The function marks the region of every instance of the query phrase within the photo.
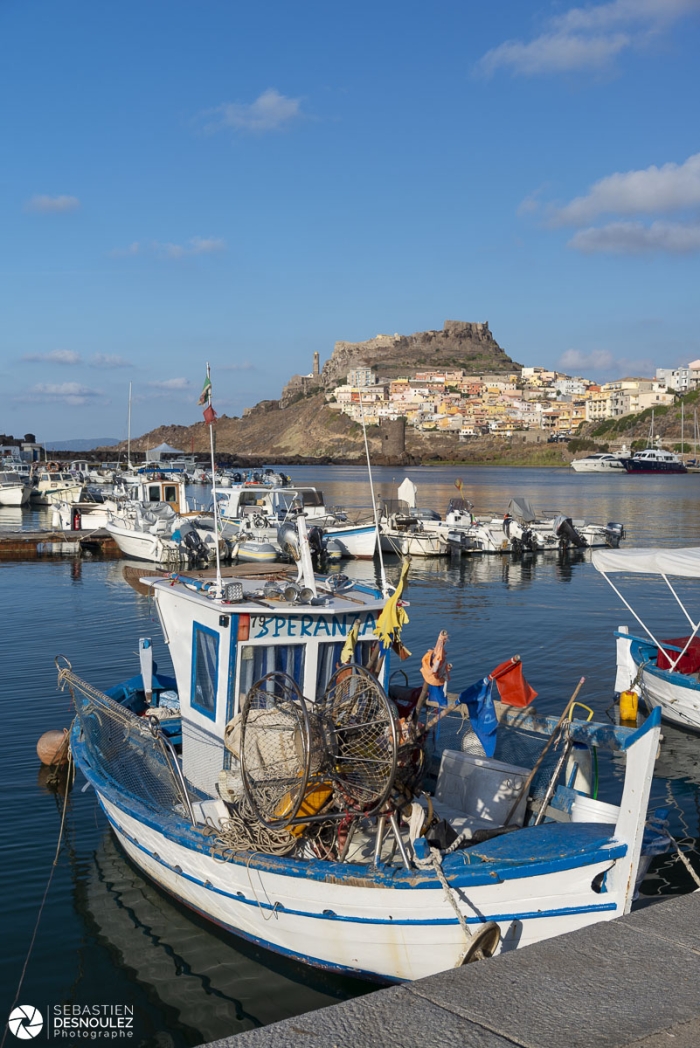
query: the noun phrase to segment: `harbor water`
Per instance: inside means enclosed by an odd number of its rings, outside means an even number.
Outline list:
[[[103,689],[138,672],[138,637],[152,636],[158,667],[170,673],[170,662],[151,599],[138,594],[124,579],[122,562],[85,558],[0,564],[3,605],[0,764],[2,804],[0,887],[0,980],[3,1022],[14,999],[52,868],[53,874],[24,978],[20,1003],[51,1009],[58,1005],[127,1005],[135,1010],[132,1043],[149,1048],[184,1048],[303,1013],[374,988],[360,981],[326,975],[267,953],[213,928],[168,898],[131,866],[113,840],[91,789],[79,774],[66,802],[63,848],[53,869],[65,797],[35,756],[36,739],[47,729],[68,727],[72,718],[69,694],[56,691],[55,655],[64,654],[80,676]],[[407,595],[410,620],[403,637],[414,656],[400,667],[417,683],[420,659],[443,628],[448,630],[453,692],[468,686],[515,653],[522,657],[527,678],[539,693],[535,704],[542,713],[560,714],[581,675],[587,678],[580,697],[601,721],[614,717],[615,627],[634,622],[606,581],[593,569],[588,551],[523,557],[481,556],[413,561]],[[376,493],[395,498],[397,485],[407,474],[418,485],[418,505],[444,512],[460,478],[477,514],[504,511],[511,496],[528,496],[536,508],[599,522],[620,521],[628,532],[622,546],[700,546],[700,475],[659,476],[577,475],[565,470],[444,468],[376,470]],[[650,803],[668,808],[671,833],[689,847],[700,839],[700,737],[665,726]],[[290,468],[295,483],[321,486],[328,504],[367,508],[371,502],[366,472],[352,467]],[[630,603],[665,638],[687,630],[677,604],[662,583],[641,576],[622,584]],[[683,893],[695,886],[677,860],[656,860],[642,888],[645,895]],[[50,511],[0,511],[0,529],[50,527]],[[377,581],[378,564],[348,561],[342,568],[357,581]],[[678,590],[693,615],[700,611],[697,584],[679,582]],[[386,558],[389,580],[398,578],[399,560]],[[438,745],[452,741],[448,727]],[[205,489],[192,489],[206,503]]]

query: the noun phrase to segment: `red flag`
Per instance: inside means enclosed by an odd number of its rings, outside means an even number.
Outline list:
[[[522,662],[518,659],[511,659],[496,667],[489,676],[496,684],[500,700],[504,703],[519,707],[524,707],[528,705],[536,698],[538,693],[528,684],[523,675]]]
[[[203,416],[206,423],[210,425],[214,423],[217,418],[217,414],[214,409],[210,402],[203,412]]]

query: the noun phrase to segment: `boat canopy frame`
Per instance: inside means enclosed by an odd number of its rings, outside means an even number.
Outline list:
[[[668,650],[667,655],[671,664],[667,672],[674,672],[700,630],[700,620],[695,623],[669,579],[669,575],[682,578],[700,578],[700,548],[670,549],[666,550],[640,548],[629,550],[597,550],[592,553],[593,565],[605,579],[660,652],[666,650],[664,643],[658,640],[611,580],[609,574],[620,573],[653,575],[663,579],[691,626],[692,633],[673,661]]]

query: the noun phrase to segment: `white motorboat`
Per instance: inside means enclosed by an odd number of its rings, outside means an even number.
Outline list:
[[[13,506],[18,507],[24,505],[29,501],[31,489],[31,485],[17,472],[8,470],[0,471],[0,506]]]
[[[125,556],[169,566],[185,563],[207,562],[216,558],[217,540],[221,559],[228,557],[228,547],[224,539],[217,539],[212,526],[208,527],[194,515],[190,518],[176,513],[168,503],[148,504],[136,503],[122,507],[109,517],[105,527]]]
[[[625,535],[624,526],[617,522],[609,522],[605,525],[572,518],[563,513],[540,517],[527,498],[519,497],[511,499],[505,515],[485,520],[474,519],[473,524],[460,527],[453,525],[452,532],[461,532],[470,542],[468,547],[473,552],[496,553],[512,553],[556,551],[569,548],[593,548],[600,547],[617,548]]]
[[[326,508],[322,491],[312,487],[296,487],[236,481],[224,492],[217,492],[217,502],[222,521],[233,526],[236,530],[252,521],[256,528],[258,538],[275,543],[277,527],[302,512],[310,525],[321,528],[327,541],[335,541],[344,557],[372,560],[376,547],[376,525],[372,522],[352,523],[342,511]]]
[[[57,464],[49,463],[48,467],[39,469],[34,475],[34,483],[30,493],[31,503],[37,505],[51,505],[58,502],[76,502],[80,500],[84,485],[82,480],[77,479],[69,472],[61,471]]]
[[[116,521],[119,514],[136,505],[146,508],[152,505],[168,504],[176,514],[194,512],[197,508],[187,499],[185,482],[181,475],[165,479],[150,479],[145,475],[136,475],[126,484],[121,482],[113,488],[112,494],[105,494],[100,500],[84,498],[77,502],[61,501],[54,502],[52,513],[52,526],[65,530],[93,530],[104,528],[111,519]],[[90,494],[86,488],[84,494]]]
[[[210,573],[148,579],[170,651],[176,677],[163,677],[153,664],[150,640],[140,641],[140,672],[103,693],[79,677],[64,659],[57,659],[60,685],[71,688],[77,714],[71,733],[72,757],[93,787],[117,840],[134,864],[164,890],[219,927],[290,958],[329,970],[388,980],[413,980],[629,912],[639,869],[660,722],[657,711],[637,730],[567,719],[539,718],[528,710],[511,709],[501,717],[496,737],[530,755],[524,764],[448,750],[442,757],[431,809],[450,829],[451,846],[441,843],[420,799],[424,745],[440,717],[406,704],[400,717],[386,693],[388,665],[384,643],[401,643],[394,621],[400,589],[388,600],[364,586],[349,591],[313,576],[306,546],[296,584],[224,578],[221,588]],[[592,751],[615,759],[615,773],[600,777],[621,790],[606,803],[592,796],[588,768]],[[551,758],[532,768],[545,743]]]
[[[604,473],[615,472],[622,473],[626,472],[624,460],[620,457],[609,453],[595,453],[585,457],[573,460],[570,464],[571,468],[577,472],[589,472]]]
[[[663,718],[677,725],[700,732],[700,619],[696,623],[669,578],[700,580],[700,548],[680,549],[643,549],[596,551],[593,555],[593,563],[633,615],[646,636],[641,637],[630,634],[628,626],[621,626],[617,633],[617,674],[615,684],[616,694],[633,689],[642,698],[649,709],[660,708]],[[659,631],[652,633],[611,579],[611,575],[647,575],[650,579],[663,580],[675,598],[692,630],[689,635],[684,622],[684,634],[668,639],[657,638]],[[664,622],[662,626],[665,633],[671,628]],[[650,600],[655,600],[651,589]]]

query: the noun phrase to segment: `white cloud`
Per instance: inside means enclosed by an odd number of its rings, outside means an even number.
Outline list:
[[[660,213],[700,206],[700,152],[691,156],[683,164],[667,163],[659,167],[652,165],[645,169],[614,173],[593,184],[586,195],[576,198],[553,213],[552,222],[558,225],[581,225],[604,213],[613,213],[627,215]]]
[[[564,370],[576,371],[578,373],[586,373],[600,370],[605,371],[609,370],[614,363],[613,355],[609,351],[603,350],[596,350],[586,353],[576,349],[569,349],[563,353],[557,365]]]
[[[103,369],[112,369],[132,366],[131,362],[118,355],[97,353],[93,355],[89,363],[91,367]]]
[[[43,354],[28,354],[22,357],[22,361],[48,363],[55,363],[63,365],[76,365],[82,362],[80,354],[74,351],[57,349]]]
[[[642,358],[614,357],[612,353],[606,350],[594,350],[586,352],[575,349],[569,349],[563,353],[556,366],[563,371],[602,381],[627,376],[650,376],[654,374],[656,365],[650,358]]]
[[[643,254],[653,252],[666,252],[676,254],[687,254],[700,251],[700,223],[685,224],[673,222],[656,221],[647,226],[640,222],[613,222],[601,227],[592,227],[577,231],[569,241],[568,246],[585,253],[632,254]]]
[[[190,382],[188,379],[181,377],[178,377],[169,379],[147,383],[152,388],[167,391],[173,391],[189,389],[190,387]]]
[[[207,237],[194,236],[183,244],[156,241],[144,242],[135,241],[126,248],[116,248],[109,253],[113,257],[133,257],[139,255],[153,255],[159,258],[177,260],[189,256],[195,256],[219,253],[226,250],[226,242],[223,238],[211,236]]]
[[[249,361],[244,361],[239,363],[223,364],[217,365],[216,370],[221,371],[250,371],[257,370],[256,366]]]
[[[486,53],[475,66],[478,73],[489,77],[502,68],[516,75],[529,76],[603,68],[610,65],[613,59],[627,49],[649,46],[657,36],[679,19],[700,10],[700,0],[613,0],[607,3],[572,8],[563,14],[546,20],[541,34],[528,42],[508,40]]]
[[[25,210],[30,212],[47,214],[50,213],[63,213],[77,210],[80,206],[80,201],[76,196],[64,195],[53,196],[45,195],[35,195],[29,199],[25,205]]]
[[[16,399],[24,401],[62,403],[70,405],[83,405],[93,400],[101,398],[105,395],[102,390],[88,387],[75,382],[65,382],[63,383],[41,383],[34,386],[24,395]]]
[[[203,129],[210,133],[227,129],[239,131],[264,132],[280,130],[301,117],[301,98],[291,98],[283,95],[274,88],[269,88],[264,91],[251,103],[227,102],[200,114],[200,119],[204,120]]]

